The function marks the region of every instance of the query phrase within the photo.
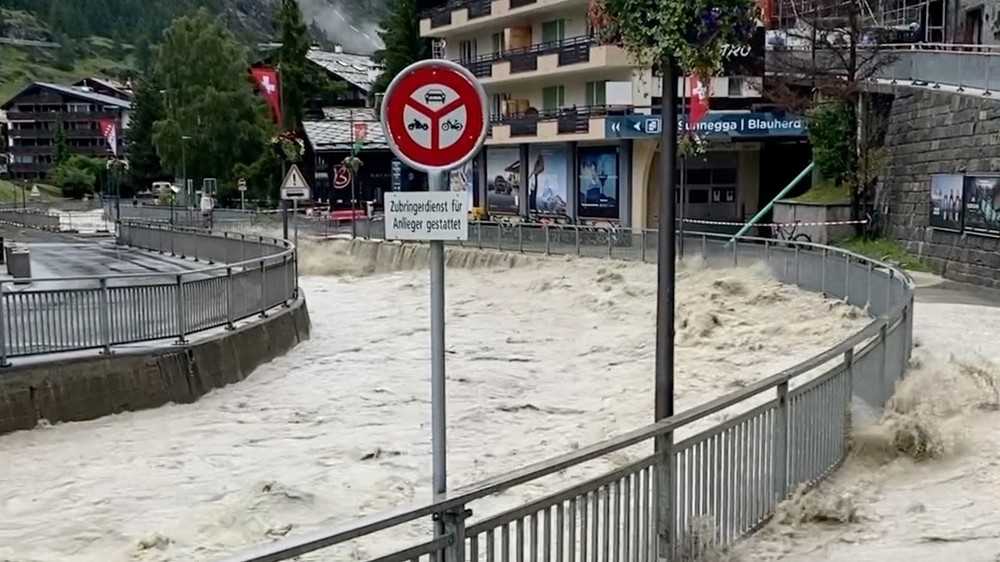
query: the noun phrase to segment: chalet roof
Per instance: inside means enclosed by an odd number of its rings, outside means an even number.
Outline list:
[[[375,79],[381,72],[371,56],[366,55],[324,50],[313,48],[307,54],[308,59],[333,74],[340,77],[347,82],[366,92],[370,92]]]
[[[42,82],[34,82],[23,89],[1,105],[0,109],[9,109],[19,97],[32,88],[37,87],[54,91],[77,98],[86,100],[98,104],[124,109],[131,109],[131,102],[117,98],[101,94],[76,86],[68,86]]]
[[[363,145],[364,149],[388,149],[388,144],[380,123],[373,109],[367,108],[323,108],[326,119],[322,120],[303,122],[303,127],[307,138],[316,152],[330,151],[351,150],[354,136],[352,130],[353,124],[364,123],[367,129],[367,135]]]

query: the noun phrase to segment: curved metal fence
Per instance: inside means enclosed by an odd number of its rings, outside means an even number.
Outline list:
[[[368,558],[382,562],[425,560],[509,562],[695,560],[705,549],[725,547],[754,531],[772,515],[778,503],[800,487],[813,485],[839,466],[848,452],[852,400],[862,400],[875,408],[881,408],[906,370],[912,346],[913,283],[908,276],[890,266],[846,251],[821,245],[743,238],[732,244],[720,234],[690,234],[686,241],[691,254],[700,253],[712,265],[768,264],[777,278],[849,303],[869,312],[873,319],[863,330],[800,364],[660,422],[451,492],[445,497],[357,520],[340,526],[254,548],[228,559],[234,562],[286,560],[324,547],[323,560]],[[467,247],[647,261],[655,260],[657,239],[655,231],[599,230],[571,226],[549,227],[472,223]],[[495,496],[509,492],[529,497],[525,485],[551,491],[542,498],[516,501],[517,507],[497,512]],[[436,537],[431,534],[431,517],[445,522],[446,534]],[[635,453],[631,462],[620,462],[626,450]],[[650,454],[657,440],[664,454]],[[553,476],[571,484],[551,485]]]
[[[288,303],[297,297],[297,257],[295,248],[290,242],[273,238],[123,221],[117,235],[120,244],[204,262],[204,268],[173,273],[149,273],[87,277],[37,278],[0,281],[0,365],[9,365],[9,358],[49,353],[94,349],[110,352],[114,346],[168,338],[182,343],[195,332],[221,327],[232,328],[237,321],[257,315],[264,315],[268,309]]]

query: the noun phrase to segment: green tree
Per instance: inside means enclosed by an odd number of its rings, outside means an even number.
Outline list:
[[[430,41],[421,37],[419,27],[420,13],[418,0],[390,0],[386,14],[381,20],[379,34],[384,44],[384,49],[375,52],[375,61],[384,66],[385,70],[378,78],[373,86],[373,93],[383,93],[391,80],[410,64],[430,57]]]
[[[129,131],[127,153],[129,157],[130,167],[126,184],[130,191],[150,188],[153,182],[164,180],[166,176],[154,142],[154,124],[166,117],[162,94],[155,76],[139,80],[135,87],[135,96]]]
[[[76,47],[68,35],[63,34],[57,36],[56,40],[59,46],[56,52],[55,60],[53,65],[56,69],[68,72],[74,70],[77,58]]]
[[[297,0],[281,0],[281,7],[274,25],[279,30],[281,47],[275,52],[280,74],[282,111],[282,126],[284,130],[295,130],[304,116],[311,63],[306,59],[311,44],[308,35],[308,28],[304,22]]]
[[[102,173],[104,165],[103,161],[78,155],[70,157],[56,168],[53,174],[53,183],[60,188],[64,197],[78,199],[87,194],[93,193],[98,180]]]
[[[65,125],[61,119],[57,124],[57,128],[53,143],[54,145],[54,162],[57,166],[66,162],[70,156],[65,130]]]
[[[165,168],[177,175],[184,173],[198,185],[203,178],[216,177],[223,183],[232,179],[236,165],[253,163],[263,151],[273,131],[268,119],[263,101],[254,95],[247,67],[248,55],[221,22],[208,11],[203,9],[190,16],[177,19],[165,33],[157,54],[156,75],[165,88],[166,116],[153,125],[153,140]]]

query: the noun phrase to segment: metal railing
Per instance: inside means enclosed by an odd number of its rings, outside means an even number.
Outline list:
[[[297,253],[291,242],[273,238],[125,221],[119,227],[118,237],[120,244],[204,262],[205,268],[168,273],[151,273],[82,277],[37,278],[0,281],[0,365],[6,366],[13,357],[99,348],[108,354],[115,346],[139,342],[166,339],[184,342],[193,333],[220,327],[234,328],[235,322],[257,315],[264,316],[269,309],[288,304],[297,297]]]
[[[933,87],[948,86],[956,87],[960,92],[970,88],[988,96],[1000,85],[1000,45],[930,44],[894,44],[878,46],[876,51],[862,54],[866,64],[878,66],[873,78],[894,83],[908,83]],[[808,68],[807,62],[811,56],[809,48],[782,48],[769,51],[773,62],[769,64],[769,70],[780,70],[785,62],[798,60],[791,67],[801,69]],[[842,57],[847,52],[845,48],[828,59],[824,59],[824,50],[818,50],[816,64],[824,68],[842,68],[844,64]]]
[[[227,559],[236,562],[287,560],[325,547],[322,560],[357,559],[358,551],[379,562],[410,560],[518,562],[594,560],[611,561],[693,560],[704,549],[727,547],[761,526],[784,498],[800,487],[813,485],[838,467],[848,453],[852,396],[881,408],[906,370],[912,346],[913,283],[907,275],[887,265],[838,248],[744,237],[729,246],[725,235],[691,234],[687,246],[698,249],[710,265],[768,264],[777,278],[868,310],[873,319],[863,330],[802,363],[655,424],[479,482],[425,502],[255,548]],[[472,222],[464,247],[648,261],[655,261],[657,240],[655,231],[597,230],[573,226],[504,225]],[[554,475],[571,482],[540,498],[525,501],[524,484],[551,489]],[[497,495],[514,490],[517,506],[497,512]],[[432,537],[430,516],[445,521],[445,536]],[[656,440],[664,454],[650,455]],[[626,452],[633,457],[622,465]]]
[[[58,215],[53,215],[44,210],[28,208],[24,209],[20,208],[9,208],[5,209],[0,209],[0,222],[15,225],[45,230],[59,231],[60,227],[60,219]]]

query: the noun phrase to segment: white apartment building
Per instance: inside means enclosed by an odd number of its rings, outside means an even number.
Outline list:
[[[659,123],[660,83],[649,69],[637,68],[622,47],[602,42],[587,24],[588,0],[443,0],[443,4],[424,10],[420,24],[421,35],[436,40],[435,56],[461,62],[481,80],[489,99],[492,127],[483,153],[465,169],[453,175],[453,188],[462,182],[475,193],[474,202],[492,215],[561,216],[574,223],[616,222],[625,226],[655,227],[658,221]],[[738,220],[756,211],[759,199],[762,144],[748,128],[755,123],[773,123],[770,114],[750,114],[750,103],[759,102],[759,77],[763,75],[763,29],[758,50],[745,45],[734,47],[730,75],[712,78],[713,110],[706,130],[719,140],[708,153],[686,163],[686,208],[689,217],[710,220]],[[777,126],[760,131],[767,140],[779,138]],[[781,135],[799,142],[803,132],[796,129],[795,134]],[[755,65],[760,68],[744,72],[743,67]],[[686,92],[685,79],[678,90]]]

